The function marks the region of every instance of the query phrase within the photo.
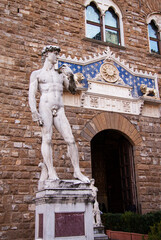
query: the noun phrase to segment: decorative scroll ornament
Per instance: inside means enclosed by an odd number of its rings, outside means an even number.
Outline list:
[[[108,82],[112,83],[116,82],[119,78],[119,72],[118,70],[113,64],[109,63],[106,63],[102,64],[102,65],[100,69],[100,72],[103,79]]]
[[[109,47],[108,46],[104,52],[106,55],[106,56],[105,60],[109,60],[110,59],[111,60],[112,59],[112,55],[113,55]]]

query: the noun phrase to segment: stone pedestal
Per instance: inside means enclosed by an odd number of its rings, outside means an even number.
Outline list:
[[[102,226],[94,226],[94,240],[107,240],[108,238],[108,237],[104,232],[104,226],[100,225]]]
[[[39,182],[38,192],[37,192],[35,201],[36,205],[36,214],[35,239],[50,240],[80,240],[94,240],[93,223],[93,202],[92,191],[90,188],[90,184],[84,183],[77,180],[59,180],[55,181],[49,180],[44,181],[46,182]]]

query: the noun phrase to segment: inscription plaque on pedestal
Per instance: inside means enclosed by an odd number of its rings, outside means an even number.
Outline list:
[[[43,214],[39,214],[39,233],[38,234],[39,238],[43,238]]]
[[[55,213],[55,237],[64,237],[77,236],[81,236],[85,235],[84,224],[84,214],[83,212],[81,213]]]

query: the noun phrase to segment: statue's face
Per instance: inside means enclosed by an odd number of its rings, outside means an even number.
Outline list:
[[[59,53],[56,51],[52,51],[54,52],[48,52],[47,58],[49,59],[47,60],[53,64],[55,64],[57,61],[57,57]]]

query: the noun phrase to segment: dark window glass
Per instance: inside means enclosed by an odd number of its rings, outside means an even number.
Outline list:
[[[150,49],[152,53],[158,53],[159,55],[160,51],[159,47],[160,41],[159,36],[158,29],[154,22],[155,21],[151,21],[150,25],[149,23],[148,26],[149,37],[150,45]]]
[[[148,37],[157,38],[157,34],[158,30],[153,21],[148,25],[149,35],[150,36]]]
[[[106,42],[110,42],[116,44],[120,44],[120,34],[119,25],[118,16],[117,16],[112,8],[108,8],[110,9],[107,11],[106,10],[105,17],[105,40]]]
[[[86,10],[86,19],[93,22],[98,23],[100,23],[100,16],[99,12],[95,6],[93,5],[89,5]]]
[[[86,27],[87,33],[87,37],[90,38],[94,39],[101,40],[101,31],[99,26],[91,25],[92,24],[87,24]]]
[[[111,8],[110,10],[106,12],[105,17],[105,25],[106,25],[116,28],[118,27],[117,20],[117,16]]]
[[[150,40],[150,48],[152,53],[158,53],[159,55],[159,51],[158,42]]]
[[[89,38],[100,40],[102,40],[101,27],[102,26],[100,13],[98,9],[96,8],[95,4],[91,3],[86,9],[86,36]]]
[[[105,30],[106,38],[106,42],[110,42],[115,44],[119,44],[119,39],[118,32],[113,30],[107,29]]]

